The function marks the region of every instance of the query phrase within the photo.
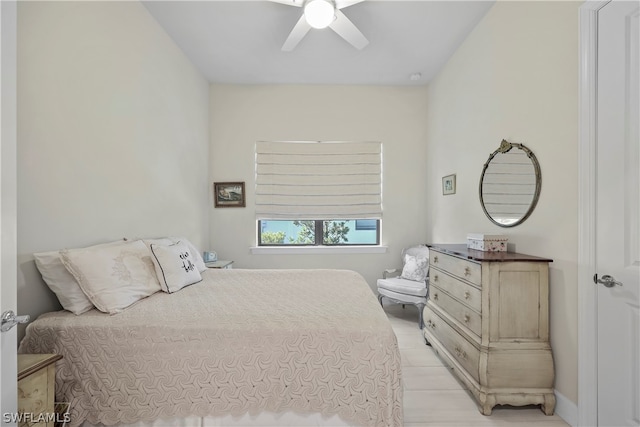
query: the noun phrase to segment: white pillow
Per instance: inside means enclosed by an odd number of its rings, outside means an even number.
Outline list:
[[[196,267],[200,273],[208,269],[207,268],[202,257],[202,255],[198,248],[195,247],[188,239],[181,237],[168,237],[175,242],[181,242],[187,245],[188,248],[194,259]]]
[[[207,269],[199,249],[194,246],[188,239],[181,237],[164,237],[166,238],[143,239],[144,242],[151,251],[151,244],[165,245],[169,245],[177,242],[181,242],[187,245],[189,251],[193,257],[195,265],[199,272],[203,272]]]
[[[151,244],[151,250],[153,255],[152,259],[154,263],[156,274],[160,282],[161,289],[165,292],[170,293],[176,292],[184,287],[198,282],[202,280],[200,272],[196,267],[194,257],[186,243],[182,242],[178,242],[171,245]]]
[[[45,282],[48,286],[56,295],[63,308],[77,315],[79,315],[94,308],[94,305],[84,293],[73,276],[68,271],[63,264],[58,250],[48,252],[34,253],[35,263]],[[123,239],[118,241],[92,246],[105,246],[122,243]]]
[[[148,249],[141,240],[130,242],[123,242],[116,245],[61,251],[60,254],[64,265],[77,281],[82,290],[98,310],[112,314],[119,312],[141,299],[161,290],[159,283],[155,275],[153,263]]]
[[[426,280],[427,269],[428,265],[428,258],[424,257],[420,258],[410,255],[406,254],[405,256],[404,265],[401,277],[408,280],[423,282]]]

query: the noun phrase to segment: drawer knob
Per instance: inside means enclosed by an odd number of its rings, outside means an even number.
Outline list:
[[[466,352],[462,350],[458,347],[455,347],[454,350],[456,354],[459,358],[466,359],[467,357],[467,356]]]
[[[470,315],[468,314],[464,314],[464,321],[465,323],[469,323],[470,321]]]
[[[433,261],[434,263],[438,263],[438,256],[434,256]]]
[[[464,298],[468,300],[470,297],[471,296],[469,291],[465,291],[464,294]]]
[[[469,267],[465,267],[464,271],[464,275],[466,276],[470,276],[471,274],[470,268]]]
[[[438,293],[434,293],[433,298],[434,300],[438,300]]]
[[[435,275],[433,279],[435,283],[436,282],[438,281],[438,275]]]
[[[426,324],[426,325],[432,329],[435,329],[436,326],[434,322],[433,322],[429,319]]]

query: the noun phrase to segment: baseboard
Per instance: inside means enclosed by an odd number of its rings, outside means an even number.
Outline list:
[[[555,414],[562,418],[566,422],[573,427],[578,427],[578,408],[576,404],[572,401],[567,398],[556,390],[554,390],[556,401]]]

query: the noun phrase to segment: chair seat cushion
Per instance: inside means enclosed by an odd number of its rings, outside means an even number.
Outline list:
[[[419,282],[396,277],[392,278],[382,279],[377,279],[377,284],[378,290],[385,289],[396,293],[421,297],[426,297],[427,293],[426,281]]]
[[[427,298],[425,297],[416,296],[398,293],[387,289],[382,288],[378,288],[378,293],[383,296],[388,298],[397,303],[410,304],[418,305],[419,304],[427,304]]]

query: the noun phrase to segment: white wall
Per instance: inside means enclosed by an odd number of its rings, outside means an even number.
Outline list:
[[[183,235],[202,247],[208,244],[208,159],[209,142],[208,83],[139,2],[18,2],[18,307],[20,313],[36,315],[59,307],[57,301],[41,279],[33,261],[32,253],[88,245],[124,237]]]
[[[577,202],[578,10],[579,2],[498,2],[475,29],[428,88],[427,127],[428,155],[425,167],[428,171],[428,208],[424,216],[429,222],[429,240],[436,242],[463,242],[469,232],[507,234],[518,252],[552,258],[550,277],[551,340],[556,368],[556,389],[573,403],[577,402]],[[542,191],[536,210],[523,224],[512,228],[501,228],[492,224],[485,216],[479,204],[478,187],[483,164],[503,139],[530,147],[539,160],[542,174]],[[441,176],[457,173],[457,194],[441,196]]]
[[[425,187],[427,172],[425,167],[426,151],[425,137],[426,95],[425,88],[406,87],[333,86],[251,86],[211,85],[211,122],[210,183],[220,181],[242,181],[246,182],[247,208],[216,208],[211,217],[211,248],[216,250],[220,258],[235,260],[235,268],[346,268],[355,270],[362,274],[373,288],[385,268],[400,267],[400,253],[403,247],[426,241],[426,198]],[[256,245],[256,224],[253,200],[254,186],[254,148],[257,140],[370,140],[383,142],[383,208],[382,243],[390,247],[386,254],[273,255],[251,254],[249,248]],[[210,204],[214,200],[210,189]]]

